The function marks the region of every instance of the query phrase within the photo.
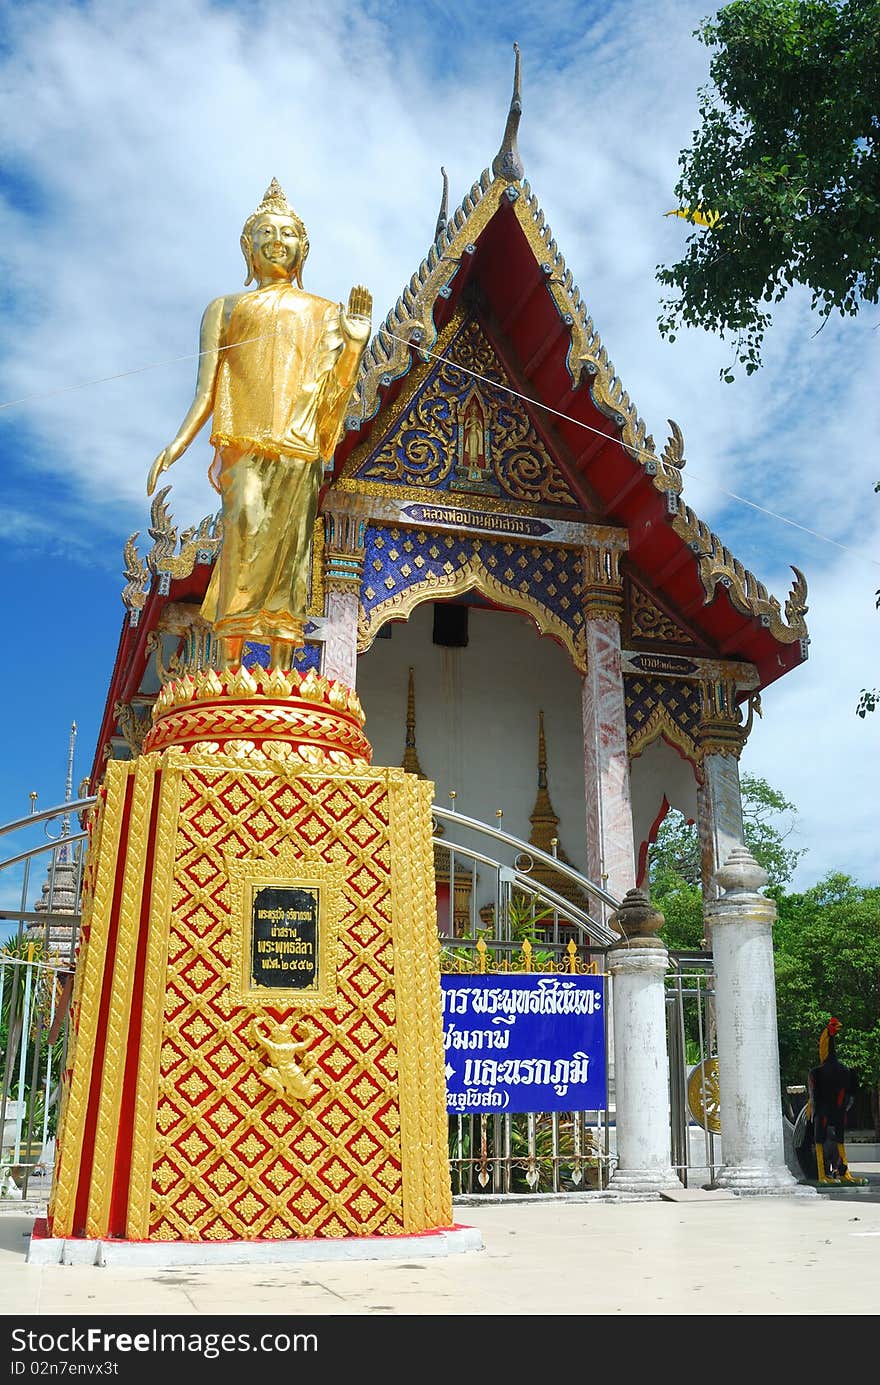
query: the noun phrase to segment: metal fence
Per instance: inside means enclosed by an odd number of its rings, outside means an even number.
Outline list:
[[[70,815],[91,805],[93,799],[82,799],[37,812],[0,827],[0,836],[62,819],[61,835],[5,858],[0,869],[22,866],[20,908],[0,910],[0,919],[15,926],[0,952],[0,1067],[3,1073],[0,1094],[0,1190],[4,1196],[26,1196],[48,1191],[51,1182],[62,1073],[64,1068],[68,1033],[67,1013],[72,985],[76,944],[79,931],[85,832],[70,833]],[[37,905],[31,907],[32,867],[49,857]]]
[[[715,982],[711,953],[670,953],[670,970],[666,979],[666,1009],[671,1127],[671,1162],[685,1186],[699,1186],[713,1181],[720,1161],[720,1128],[714,1004]]]

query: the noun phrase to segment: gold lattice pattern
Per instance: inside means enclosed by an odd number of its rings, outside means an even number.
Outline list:
[[[382,527],[371,523],[366,532],[365,565],[358,625],[358,652],[365,652],[386,620],[406,618],[424,600],[448,598],[475,589],[500,603],[529,613],[541,631],[556,636],[569,651],[575,666],[583,672],[586,660],[582,593],[583,581],[582,558],[577,549],[463,534],[442,534],[422,528]]]
[[[625,675],[624,682],[627,732],[630,755],[637,755],[661,733],[693,760],[698,757],[696,738],[701,716],[701,705],[698,685],[689,681],[647,677],[642,675]]]
[[[269,773],[196,768],[184,772],[176,850],[152,1179],[150,1240],[211,1240],[388,1234],[402,1232],[401,1160],[390,899],[387,789],[379,777],[281,782]],[[310,1103],[286,1103],[259,1076],[263,1060],[248,1031],[254,1012],[229,1006],[230,952],[229,896],[223,857],[273,853],[294,834],[311,848],[313,860],[346,866],[338,950],[338,1001],[332,1010],[308,1012],[316,1036],[308,1054],[308,1075],[320,1092]],[[281,1009],[267,1012],[283,1019],[296,1018],[296,1011]]]

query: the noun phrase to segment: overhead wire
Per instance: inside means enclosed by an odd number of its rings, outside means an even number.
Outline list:
[[[612,441],[619,441],[609,433],[510,386],[503,384],[391,331],[383,324],[376,330],[411,348],[424,358],[443,362],[489,387],[503,392],[577,427]],[[172,365],[231,350],[238,346],[265,339],[275,333],[265,333],[227,346],[213,347],[177,356],[106,376],[38,392],[0,403],[0,411],[67,393],[112,382]],[[880,566],[880,562],[859,549],[835,539],[800,522],[727,489],[719,483],[700,475],[690,467],[688,474],[713,487],[727,498],[842,550],[852,553],[875,566]],[[642,459],[659,461],[654,451],[629,443],[622,443],[626,450]]]
[[[620,441],[610,434],[509,386],[489,378],[446,357],[413,343],[408,339],[383,328],[387,335],[410,346],[426,357],[445,362],[454,368],[489,386],[514,396],[532,406],[540,409],[610,441]],[[865,559],[875,565],[880,566],[879,562],[862,551],[832,538],[801,523],[728,490],[718,483],[703,476],[689,467],[688,475],[694,476],[720,491],[724,495],[761,513],[785,523],[812,536]],[[647,460],[660,461],[655,452],[629,443],[620,443],[627,451]]]
[[[231,350],[238,346],[265,339],[276,333],[268,333],[225,346],[213,347],[193,353],[189,353],[103,377],[38,392],[0,403],[0,411],[16,406],[122,379],[142,373],[190,360],[199,359],[203,356]]]

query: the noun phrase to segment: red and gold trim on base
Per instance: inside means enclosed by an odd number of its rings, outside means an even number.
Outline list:
[[[89,888],[50,1218],[50,1236],[208,1242],[412,1234],[452,1225],[431,836],[431,785],[400,769],[311,766],[299,757],[303,748],[339,754],[309,740],[293,741],[294,753],[272,754],[273,740],[247,751],[214,735],[210,744],[195,741],[109,765],[88,867]],[[311,996],[269,991],[263,1004],[241,993],[242,869],[249,879],[327,881],[332,938],[322,982]],[[176,714],[232,705],[233,678],[207,674],[183,699],[172,691],[157,704],[154,745]],[[360,732],[357,710],[324,680],[319,705],[308,700],[307,680],[295,675],[301,728],[314,711]],[[301,1099],[278,1080],[284,1072],[259,1038],[283,1033],[297,1042]],[[266,673],[250,708],[240,694],[234,703],[252,727],[283,704]]]
[[[161,691],[153,709],[153,725],[143,743],[144,754],[177,745],[186,749],[198,747],[244,755],[257,751],[276,759],[292,758],[304,765],[342,770],[365,768],[371,762],[372,750],[363,730],[365,717],[356,693],[346,685],[313,672],[237,668],[223,673],[211,669],[170,682]]]

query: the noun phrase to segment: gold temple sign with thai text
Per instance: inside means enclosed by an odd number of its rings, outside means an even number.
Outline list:
[[[265,886],[252,886],[252,907],[250,961],[250,984],[251,988],[314,990],[318,982],[319,966],[320,887],[314,885],[290,887]]]
[[[693,660],[681,656],[649,653],[635,653],[627,655],[628,665],[632,667],[635,671],[664,676],[689,676],[698,672],[699,665]]]
[[[401,507],[401,515],[414,519],[420,523],[446,525],[456,529],[471,528],[519,536],[542,537],[552,532],[553,526],[543,521],[525,517],[502,514],[487,514],[477,511],[441,505],[409,504]]]

